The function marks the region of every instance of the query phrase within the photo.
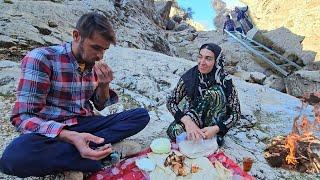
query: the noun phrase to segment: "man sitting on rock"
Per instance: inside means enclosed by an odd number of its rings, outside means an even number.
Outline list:
[[[103,168],[101,161],[105,159],[113,150],[108,144],[118,142],[141,131],[148,123],[150,118],[146,109],[140,108],[106,116],[94,115],[94,107],[98,110],[102,110],[107,106],[116,102],[118,98],[115,92],[111,90],[109,86],[113,78],[112,70],[105,64],[101,62],[104,53],[111,44],[115,44],[115,34],[110,23],[105,16],[95,13],[89,13],[83,15],[77,22],[76,28],[73,32],[73,41],[60,45],[35,49],[30,52],[22,59],[21,68],[22,72],[17,90],[17,97],[10,120],[17,129],[22,134],[12,141],[5,150],[0,160],[0,169],[3,173],[20,177],[37,176],[73,171],[78,172],[92,172]],[[126,147],[128,149],[133,151],[134,147]]]

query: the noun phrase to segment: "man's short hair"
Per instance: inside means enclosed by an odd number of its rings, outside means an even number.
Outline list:
[[[107,18],[103,15],[94,12],[90,12],[85,14],[81,16],[76,25],[76,29],[79,31],[82,38],[90,38],[93,34],[94,32],[98,33],[103,36],[106,40],[114,44],[116,43],[115,33],[110,23]]]
[[[231,18],[230,15],[226,15],[226,17],[230,19]]]

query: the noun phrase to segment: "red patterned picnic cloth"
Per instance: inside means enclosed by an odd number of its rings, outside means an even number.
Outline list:
[[[149,175],[145,172],[140,170],[135,164],[135,160],[143,157],[147,157],[147,153],[151,152],[151,148],[147,148],[136,155],[137,156],[122,161],[118,164],[117,165],[110,168],[106,168],[94,173],[88,177],[88,180],[119,180],[117,179],[126,180],[147,180],[149,179]],[[218,161],[222,163],[222,165],[228,169],[232,170],[234,178],[232,179],[251,180],[256,179],[250,175],[242,170],[235,162],[228,157],[222,152],[212,154],[208,156],[208,158],[213,164],[214,165],[216,161]],[[173,149],[177,149],[177,146],[174,142],[172,145]]]

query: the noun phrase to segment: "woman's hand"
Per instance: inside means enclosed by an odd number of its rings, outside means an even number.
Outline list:
[[[190,140],[197,140],[204,139],[205,137],[205,135],[197,125],[192,121],[191,117],[190,117],[186,115],[185,116],[181,118],[181,122],[185,125],[187,135],[187,139]]]
[[[216,135],[219,131],[219,127],[217,125],[206,127],[200,130],[205,134],[205,139],[210,139]]]

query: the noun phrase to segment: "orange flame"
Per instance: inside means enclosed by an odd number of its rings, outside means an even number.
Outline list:
[[[304,116],[303,117],[302,114],[303,110],[307,107],[306,103],[302,102],[301,110],[299,116],[295,117],[292,129],[292,132],[286,137],[285,144],[285,148],[289,149],[289,153],[286,157],[286,162],[293,165],[297,164],[296,154],[298,141],[304,138],[309,138],[313,136],[313,132],[317,131],[319,130],[320,120],[320,107],[319,105],[315,105],[313,111],[315,115],[315,119],[313,123],[312,123],[308,120],[306,116]],[[302,115],[301,122],[300,126],[298,122]]]
[[[297,140],[299,139],[299,135],[295,134],[291,134],[287,136],[286,141],[285,148],[289,149],[289,153],[286,157],[286,162],[289,164],[293,164],[294,166],[297,162],[297,161],[295,157],[296,148]]]

